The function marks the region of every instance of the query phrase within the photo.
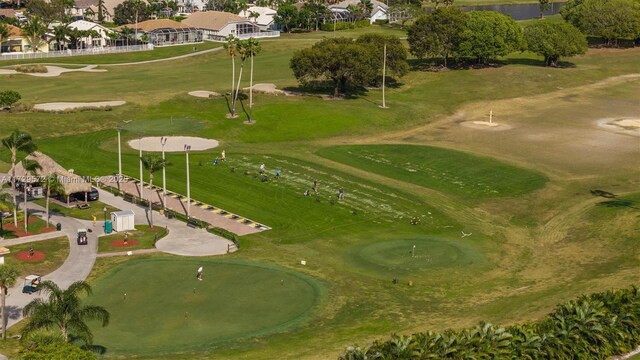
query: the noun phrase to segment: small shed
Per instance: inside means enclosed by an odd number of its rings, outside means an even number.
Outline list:
[[[0,247],[0,264],[5,264],[5,262],[4,255],[8,255],[10,253],[10,249],[9,249],[5,247]]]
[[[135,216],[133,210],[125,210],[111,213],[111,218],[114,230],[118,232],[124,231],[135,230],[134,223],[135,225],[134,218]]]

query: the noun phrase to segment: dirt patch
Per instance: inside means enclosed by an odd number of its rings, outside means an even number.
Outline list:
[[[502,124],[493,122],[479,121],[465,121],[460,123],[461,126],[463,126],[475,129],[490,131],[502,131],[511,129],[513,127],[510,125]]]
[[[179,136],[164,137],[167,139],[164,149],[167,152],[184,152],[184,145],[190,145],[192,151],[198,151],[211,149],[218,146],[218,141],[213,139],[209,139],[197,137]],[[161,137],[145,137],[138,140],[130,140],[127,145],[136,150],[141,148],[145,151],[162,151]]]
[[[81,108],[97,108],[108,107],[121,106],[127,103],[124,101],[103,101],[101,102],[58,102],[37,104],[33,106],[35,110],[48,111],[62,111]]]
[[[192,91],[188,93],[188,95],[201,98],[205,98],[216,97],[220,96],[220,94],[216,92],[200,90],[196,90],[198,91]]]
[[[40,251],[35,251],[31,254],[27,251],[21,251],[15,254],[16,259],[17,259],[24,262],[41,262],[45,260],[46,259],[46,255],[44,252]]]
[[[126,245],[124,239],[120,239],[120,240],[113,241],[111,244],[112,247],[131,247],[139,245],[139,241],[138,241],[134,239],[128,239]]]
[[[640,136],[640,118],[605,118],[597,121],[596,124],[600,127],[607,130],[619,133],[622,133],[636,136]]]
[[[297,96],[301,96],[302,94],[294,92],[277,89],[276,85],[272,83],[262,83],[260,84],[256,84],[252,86],[254,92],[265,93],[274,95]],[[251,87],[247,87],[242,90],[249,90]]]

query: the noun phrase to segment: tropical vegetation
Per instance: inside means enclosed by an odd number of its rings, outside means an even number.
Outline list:
[[[364,348],[356,346],[349,347],[338,359],[343,360],[404,359],[531,359],[607,359],[611,356],[628,352],[640,345],[640,291],[636,286],[625,289],[613,290],[584,296],[560,305],[542,320],[536,322],[500,327],[487,322],[481,322],[476,327],[459,330],[449,330],[442,332],[421,332],[406,336],[394,335],[390,340],[378,341]]]
[[[87,344],[91,344],[94,336],[86,322],[90,320],[99,320],[104,328],[109,322],[109,312],[100,306],[94,305],[82,305],[82,295],[91,295],[92,291],[91,286],[83,281],[73,282],[65,291],[52,281],[44,281],[38,286],[49,298],[36,298],[24,307],[23,313],[28,322],[22,330],[22,336],[26,337],[38,331],[45,330],[58,333],[65,342],[75,339],[80,340]]]

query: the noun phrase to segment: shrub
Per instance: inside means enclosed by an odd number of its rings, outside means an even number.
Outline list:
[[[33,65],[19,65],[14,68],[17,71],[23,73],[46,73],[49,71],[48,70],[45,65],[35,64]]]
[[[10,107],[21,99],[21,95],[17,92],[12,90],[9,90],[5,91],[1,91],[0,94],[0,108],[6,107]]]

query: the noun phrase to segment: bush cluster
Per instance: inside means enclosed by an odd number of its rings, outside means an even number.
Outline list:
[[[349,347],[338,359],[343,360],[392,359],[600,359],[604,360],[614,355],[630,352],[640,344],[640,291],[636,286],[625,289],[614,290],[583,296],[560,305],[551,313],[539,322],[520,324],[504,328],[483,322],[473,328],[456,331],[450,330],[439,333],[429,331],[406,336],[395,335],[388,341],[377,341],[365,348]]]
[[[43,65],[39,64],[35,64],[31,65],[19,65],[14,68],[17,72],[26,73],[47,73],[48,71],[47,67]]]

